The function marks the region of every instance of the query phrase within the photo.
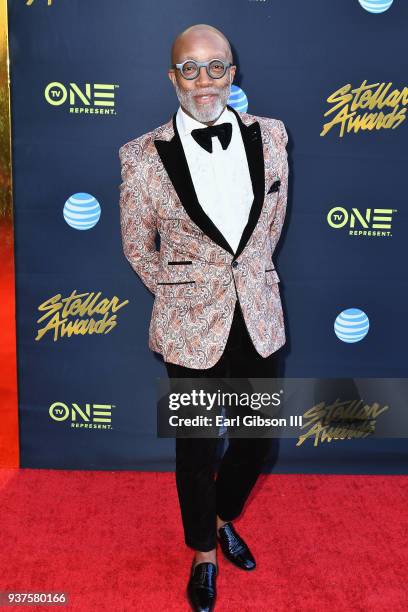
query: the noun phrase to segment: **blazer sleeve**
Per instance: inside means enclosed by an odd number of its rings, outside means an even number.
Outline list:
[[[279,188],[275,214],[270,229],[270,236],[272,251],[273,253],[279,240],[285,218],[287,205],[288,183],[288,177],[289,173],[287,152],[286,151],[286,147],[288,140],[288,136],[283,122],[277,119],[277,127],[275,127],[275,139],[277,148],[278,162],[280,169],[280,177],[281,183]]]
[[[121,165],[121,174],[122,182],[119,186],[120,194],[119,198],[121,235],[124,254],[133,269],[138,275],[147,288],[155,295],[156,291],[159,263],[159,252],[156,248],[155,241],[157,230],[157,219],[155,207],[148,190],[148,180],[145,174],[148,168],[146,161],[142,162],[143,148],[127,144],[119,148],[119,157]]]

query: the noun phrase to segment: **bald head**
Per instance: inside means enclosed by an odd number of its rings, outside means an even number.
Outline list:
[[[216,54],[213,56],[221,59],[225,58],[229,62],[233,63],[233,59],[231,47],[229,42],[225,35],[215,27],[205,24],[196,24],[188,28],[182,32],[174,39],[171,50],[171,64],[182,62],[186,59],[194,59],[194,52],[196,48],[198,53],[202,48],[212,48]]]

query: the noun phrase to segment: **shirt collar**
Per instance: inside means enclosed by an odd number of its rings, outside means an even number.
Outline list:
[[[177,112],[176,120],[178,129],[185,135],[191,134],[191,131],[194,129],[207,127],[205,123],[200,122],[186,114],[180,106]],[[221,123],[228,122],[233,124],[233,114],[226,106],[223,111],[219,117],[213,125],[217,125]]]

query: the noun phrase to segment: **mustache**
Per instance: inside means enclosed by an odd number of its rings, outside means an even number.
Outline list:
[[[193,94],[192,92],[192,97],[194,97],[206,95],[219,95],[219,91],[211,91],[205,90],[207,91],[200,91],[199,93]]]
[[[220,96],[220,92],[218,89],[217,91],[211,90],[202,90],[204,91],[196,92],[189,91],[187,92],[181,92],[183,96],[191,100],[199,96],[210,95]]]
[[[197,91],[191,90],[182,90],[176,83],[176,90],[180,92],[183,95],[189,98],[193,98],[198,96],[207,95],[218,95],[218,96],[223,92],[219,90],[221,89],[215,88],[208,88]],[[224,89],[223,87],[222,90]]]

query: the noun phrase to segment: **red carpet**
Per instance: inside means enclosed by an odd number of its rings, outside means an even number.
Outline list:
[[[184,592],[193,552],[184,545],[173,473],[36,470],[2,469],[0,473],[1,534],[0,538],[1,564],[0,590],[39,591],[64,591],[69,593],[70,605],[58,609],[85,611],[189,611]],[[406,476],[262,475],[236,527],[247,540],[258,562],[257,570],[246,573],[233,566],[218,553],[219,565],[217,611],[332,612],[395,612],[408,610],[407,580],[408,576],[407,522],[408,490]],[[10,610],[50,610],[44,606],[13,606]]]
[[[0,222],[0,394],[1,400],[0,421],[0,467],[19,467],[17,388],[16,343],[15,301],[14,262],[14,251],[13,228],[11,219],[1,217]],[[0,173],[0,183],[7,179]]]

